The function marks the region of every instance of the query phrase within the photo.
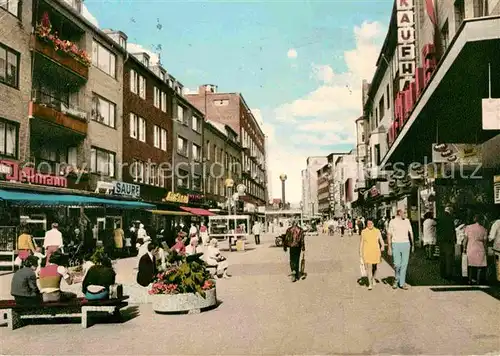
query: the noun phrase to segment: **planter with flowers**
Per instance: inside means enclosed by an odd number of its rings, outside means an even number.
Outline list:
[[[215,282],[206,268],[206,264],[199,258],[200,254],[187,257],[174,253],[169,256],[167,270],[158,274],[152,284],[148,298],[152,305],[154,311],[158,313],[187,312],[192,313],[198,313],[203,309],[211,307],[217,303]]]
[[[81,76],[88,79],[88,69],[91,65],[91,59],[86,51],[82,49],[80,49],[76,43],[66,40],[60,39],[57,32],[53,31],[48,14],[44,13],[41,22],[37,24],[35,31],[35,49],[46,56],[59,63],[67,67]]]

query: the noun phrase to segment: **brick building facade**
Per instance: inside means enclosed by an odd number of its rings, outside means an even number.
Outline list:
[[[200,111],[204,112],[207,119],[213,121],[230,126],[239,136],[239,141],[242,147],[241,161],[242,163],[242,182],[247,187],[246,194],[242,199],[254,206],[262,206],[266,204],[267,190],[266,182],[265,137],[263,132],[241,94],[237,93],[219,93],[214,85],[204,85],[199,88],[198,94],[190,94],[186,96],[190,102],[197,107]]]

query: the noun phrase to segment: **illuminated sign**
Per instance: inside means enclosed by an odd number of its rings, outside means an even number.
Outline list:
[[[402,90],[414,81],[416,69],[415,40],[415,27],[414,4],[414,0],[396,0],[397,18],[397,32],[398,40],[397,55],[399,66],[399,89]]]
[[[164,198],[163,199],[164,202],[170,202],[181,203],[185,204],[189,203],[189,196],[187,195],[183,195],[179,193],[168,192],[167,196]]]
[[[0,174],[5,175],[5,180],[23,183],[42,185],[48,186],[61,187],[68,187],[68,182],[66,178],[61,176],[57,176],[45,174],[40,173],[35,171],[33,167],[26,166],[22,167],[16,162],[11,161],[7,160],[0,160]]]

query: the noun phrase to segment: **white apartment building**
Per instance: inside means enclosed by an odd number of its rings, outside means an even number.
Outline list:
[[[333,180],[334,190],[333,194],[335,203],[334,208],[334,217],[340,217],[346,214],[352,215],[352,203],[357,200],[357,193],[355,190],[355,183],[358,178],[358,172],[357,153],[356,149],[352,149],[348,154],[340,156],[335,161],[333,173],[334,178]]]

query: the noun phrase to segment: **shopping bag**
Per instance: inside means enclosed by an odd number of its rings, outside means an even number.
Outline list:
[[[468,275],[468,261],[467,254],[462,254],[461,264],[462,276],[463,277],[467,277]]]
[[[367,277],[366,267],[365,266],[364,262],[360,257],[360,269],[361,277]]]

